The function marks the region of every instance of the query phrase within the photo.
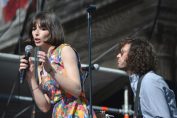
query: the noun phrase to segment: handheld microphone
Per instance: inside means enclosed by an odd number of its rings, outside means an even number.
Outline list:
[[[24,59],[28,60],[31,54],[33,47],[31,45],[27,45],[25,48],[25,55]],[[20,71],[20,84],[24,83],[23,82],[23,78],[24,79],[26,75],[26,70],[28,69],[24,69]]]

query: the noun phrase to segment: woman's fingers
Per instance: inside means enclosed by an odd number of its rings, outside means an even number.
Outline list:
[[[24,63],[20,63],[20,70],[25,69],[28,67],[28,64]]]
[[[20,59],[20,63],[28,63],[28,60],[24,59]]]
[[[19,67],[20,65],[19,70],[20,71],[27,68],[28,66],[28,60],[24,59],[25,56],[24,55],[20,57],[20,64]]]
[[[26,56],[24,55],[23,55],[19,58],[22,59]]]
[[[28,68],[28,64],[27,63],[23,63],[23,62],[22,60],[20,64],[19,71],[20,71],[24,69]],[[25,60],[24,62],[26,62]]]
[[[46,53],[42,51],[38,51],[37,57],[39,58],[39,61],[44,63],[45,62],[46,62],[47,57]]]

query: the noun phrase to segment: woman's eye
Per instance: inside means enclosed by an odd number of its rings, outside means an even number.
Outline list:
[[[42,26],[41,30],[47,30],[47,28],[43,27]]]
[[[32,27],[32,30],[36,30],[36,27]]]

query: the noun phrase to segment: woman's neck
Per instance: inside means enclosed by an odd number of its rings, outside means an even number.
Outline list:
[[[42,51],[46,52],[46,53],[50,52],[50,50],[54,49],[54,46],[46,44],[45,46],[41,46],[40,49]]]

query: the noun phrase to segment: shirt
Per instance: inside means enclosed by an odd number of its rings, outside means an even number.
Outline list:
[[[140,104],[143,117],[144,118],[155,118],[153,117],[162,118],[177,118],[177,111],[175,97],[174,93],[168,86],[162,77],[158,75],[152,71],[150,71],[144,76],[141,84],[139,98],[140,96]],[[130,81],[131,87],[134,94],[136,97],[136,92],[138,80],[140,78],[139,75],[135,74],[133,74],[129,77]]]

